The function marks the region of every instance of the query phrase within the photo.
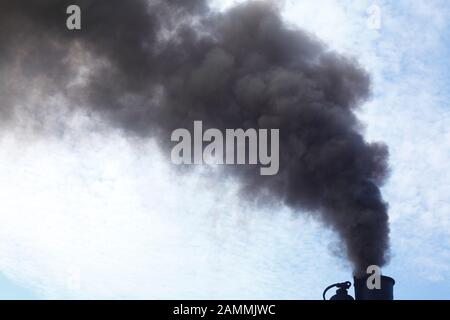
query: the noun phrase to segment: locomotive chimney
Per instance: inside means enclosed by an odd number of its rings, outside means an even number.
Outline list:
[[[367,282],[369,276],[363,277],[354,277],[354,283],[355,299],[346,292],[351,287],[351,283],[349,282],[338,283],[328,286],[323,293],[323,299],[327,301],[326,294],[329,290],[333,288],[337,288],[336,294],[332,296],[329,300],[393,300],[393,289],[395,282],[393,278],[386,276],[380,276],[380,284],[379,288],[370,288]]]
[[[355,300],[393,300],[393,289],[395,282],[393,278],[386,276],[381,276],[380,283],[380,288],[369,289],[367,284],[367,280],[368,276],[361,278],[354,278],[354,282]]]

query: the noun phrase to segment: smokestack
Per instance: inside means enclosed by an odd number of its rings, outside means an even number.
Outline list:
[[[386,276],[381,276],[380,288],[369,289],[367,285],[367,280],[369,276],[364,277],[360,278],[354,277],[354,282],[355,300],[394,300],[393,293],[393,289],[395,282],[393,278]]]
[[[395,284],[395,280],[393,278],[386,276],[380,276],[379,288],[370,288],[367,282],[370,275],[362,277],[354,277],[354,286],[355,298],[354,298],[348,294],[348,289],[350,289],[351,285],[349,281],[341,283],[332,284],[325,289],[323,293],[323,300],[327,300],[326,295],[329,290],[333,288],[337,288],[336,293],[329,300],[394,300],[393,292],[393,288]]]

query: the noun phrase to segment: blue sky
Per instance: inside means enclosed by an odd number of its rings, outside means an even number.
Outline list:
[[[0,141],[0,226],[0,298],[221,298],[320,299],[323,288],[333,282],[349,280],[351,272],[348,264],[336,255],[338,238],[319,222],[281,207],[277,213],[245,207],[237,200],[237,186],[232,180],[216,182],[207,167],[178,178],[167,164],[166,154],[162,154],[150,140],[146,146],[137,146],[117,133],[107,136],[100,130],[87,134],[93,119],[79,115],[70,119],[68,133],[62,138],[24,144],[27,128],[17,128],[3,135]],[[450,121],[450,79],[448,71],[450,30],[450,9],[446,0],[388,1],[344,0],[286,1],[283,8],[286,21],[314,33],[334,50],[353,56],[372,74],[374,97],[361,108],[359,115],[366,127],[366,139],[386,142],[390,147],[392,174],[383,192],[390,205],[392,260],[383,272],[396,278],[395,298],[450,299]],[[374,5],[380,9],[380,28],[374,28],[368,21],[367,9]],[[64,98],[54,97],[48,105],[64,105]],[[222,10],[234,1],[216,1],[216,6]]]
[[[28,289],[24,287],[22,287],[16,283],[7,278],[2,275],[0,277],[0,286],[1,290],[0,295],[0,299],[36,299],[39,297],[38,296]]]

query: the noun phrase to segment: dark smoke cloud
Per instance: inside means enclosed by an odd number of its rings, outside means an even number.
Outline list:
[[[284,25],[277,9],[267,2],[247,2],[221,14],[211,12],[205,1],[185,0],[158,1],[88,0],[81,1],[47,0],[0,0],[0,44],[1,99],[0,112],[3,118],[13,119],[24,87],[20,79],[26,79],[48,94],[62,93],[76,105],[102,116],[115,128],[119,128],[129,135],[157,138],[163,148],[169,148],[170,134],[173,129],[192,126],[193,120],[202,120],[206,126],[220,128],[280,128],[280,173],[275,176],[261,176],[248,166],[229,169],[242,181],[244,197],[282,203],[300,211],[309,210],[338,232],[357,273],[370,264],[382,265],[386,262],[388,245],[388,223],[387,206],[381,196],[379,188],[387,174],[387,148],[382,144],[366,142],[361,133],[361,126],[353,112],[370,94],[370,78],[354,60],[329,51],[325,45],[309,34]],[[65,25],[67,6],[75,3],[82,7],[82,31],[67,31]],[[89,72],[81,83],[72,84],[82,65],[89,65]]]

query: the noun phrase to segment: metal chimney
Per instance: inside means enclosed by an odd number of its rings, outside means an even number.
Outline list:
[[[392,278],[387,276],[381,276],[380,289],[369,289],[367,285],[367,280],[368,276],[361,278],[354,278],[354,282],[355,300],[393,300],[393,288],[396,281]]]
[[[354,286],[355,296],[354,300],[393,300],[393,289],[395,282],[393,278],[386,276],[380,276],[380,288],[369,289],[369,286],[367,284],[367,280],[369,276],[359,278],[355,277],[354,280]],[[347,290],[351,287],[351,283],[347,281],[347,282],[333,284],[327,287],[323,293],[323,299],[327,301],[326,294],[329,290],[333,288],[337,288],[336,294],[331,297],[330,300],[353,300],[352,296],[348,295]]]

